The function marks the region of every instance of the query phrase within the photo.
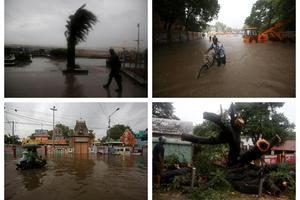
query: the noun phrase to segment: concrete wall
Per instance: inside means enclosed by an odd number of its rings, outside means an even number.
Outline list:
[[[180,161],[186,161],[189,163],[193,162],[192,161],[192,144],[189,142],[181,141],[177,139],[173,139],[167,138],[167,140],[165,144],[164,145],[165,153],[165,157],[173,154],[177,155]],[[153,149],[158,142],[158,138],[153,138]]]

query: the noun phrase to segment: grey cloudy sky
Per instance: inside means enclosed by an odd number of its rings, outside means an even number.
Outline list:
[[[225,24],[230,27],[235,28],[242,28],[244,24],[246,17],[248,17],[249,16],[251,12],[252,6],[257,0],[218,0],[220,6],[220,10],[218,15],[218,19],[215,20],[208,24],[215,24],[216,21],[219,21]]]
[[[202,123],[204,121],[203,116],[203,112],[207,112],[220,113],[220,105],[222,105],[222,109],[228,109],[230,106],[231,102],[229,101],[201,101],[193,100],[188,103],[184,101],[176,102],[172,104],[175,108],[175,115],[179,117],[181,120],[185,121],[189,121],[193,122],[194,125]],[[277,110],[278,112],[282,112],[289,120],[291,122],[295,123],[296,121],[296,107],[295,103],[287,102],[286,102],[283,107]]]
[[[96,138],[102,138],[106,133],[108,126],[108,116],[114,112],[117,108],[121,108],[111,116],[111,126],[118,124],[122,124],[130,126],[133,131],[145,130],[147,127],[147,103],[5,103],[5,134],[12,133],[12,123],[6,123],[14,121],[15,123],[15,134],[22,138],[31,135],[35,129],[41,129],[52,130],[53,116],[53,111],[49,110],[54,106],[58,109],[55,113],[55,122],[64,124],[73,129],[77,120],[85,120],[87,124],[88,129],[94,130],[96,134]]]
[[[147,44],[147,0],[60,0],[5,0],[5,44],[24,44],[37,45],[66,46],[66,40],[64,34],[67,17],[72,14],[81,6],[85,3],[87,4],[85,8],[93,12],[97,17],[99,21],[94,27],[87,37],[87,41],[79,44],[79,47],[97,49],[112,47],[136,47],[138,34],[137,23],[140,23],[140,39],[143,40],[140,44],[141,48],[146,48]]]

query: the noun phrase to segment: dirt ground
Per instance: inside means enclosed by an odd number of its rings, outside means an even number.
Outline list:
[[[295,97],[295,44],[291,43],[272,42],[244,44],[240,35],[236,36],[220,36],[219,39],[224,45],[227,59],[227,64],[220,67],[215,65],[201,75],[199,79],[196,79],[196,74],[203,61],[203,54],[208,48],[210,44],[207,38],[201,40],[155,48],[153,52],[153,96],[156,97]]]
[[[258,195],[253,195],[243,194],[236,192],[231,192],[229,196],[225,199],[228,200],[288,200],[288,197],[283,196],[277,197],[272,196],[264,195],[261,197],[256,196]],[[178,192],[154,192],[153,195],[153,200],[171,200],[169,199],[176,200],[188,200],[182,193]]]

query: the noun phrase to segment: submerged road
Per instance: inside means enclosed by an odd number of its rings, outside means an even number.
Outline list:
[[[174,44],[158,48],[154,48],[153,59],[153,96],[156,97],[295,97],[295,44],[289,43],[274,42],[245,44],[242,40],[241,36],[221,36],[217,38],[224,44],[227,58],[227,64],[220,67],[214,66],[201,75],[199,79],[195,79],[197,71],[203,62],[203,54],[208,48],[210,44],[207,38],[201,40],[178,44]]]
[[[5,159],[5,200],[56,200],[60,199],[67,200],[90,200],[109,199],[120,200],[124,199],[143,200],[147,200],[147,156],[117,156],[83,155],[64,154],[46,158],[48,163],[45,168],[39,169],[23,170],[16,170],[16,166],[17,160]]]

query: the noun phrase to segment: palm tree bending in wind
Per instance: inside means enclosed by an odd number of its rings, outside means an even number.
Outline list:
[[[70,15],[66,26],[67,30],[65,32],[65,36],[67,40],[67,44],[68,48],[67,53],[67,71],[74,71],[75,65],[75,46],[80,42],[85,41],[88,33],[92,28],[92,25],[95,25],[97,21],[97,17],[91,12],[83,8],[87,5],[85,4],[79,8],[75,13],[74,15]]]

